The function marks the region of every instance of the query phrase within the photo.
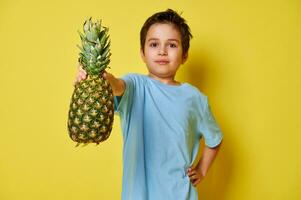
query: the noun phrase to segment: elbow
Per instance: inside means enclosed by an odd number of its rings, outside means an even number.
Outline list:
[[[223,140],[220,141],[220,142],[214,145],[209,145],[211,146],[207,145],[205,146],[211,149],[219,149],[221,147]]]

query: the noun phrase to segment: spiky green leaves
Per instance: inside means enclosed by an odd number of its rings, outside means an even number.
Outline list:
[[[92,16],[84,22],[83,27],[84,33],[78,32],[81,38],[82,46],[76,45],[81,51],[79,54],[79,61],[82,65],[84,70],[91,75],[99,75],[101,71],[102,71],[107,67],[110,62],[110,55],[111,57],[110,48],[110,43],[109,39],[108,28],[101,25],[101,20],[97,20],[96,22],[92,22]]]

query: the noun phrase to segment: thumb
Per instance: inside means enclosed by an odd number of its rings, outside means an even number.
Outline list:
[[[109,80],[110,79],[112,75],[109,73],[105,71],[104,71],[102,75],[105,79]]]
[[[115,79],[115,77],[113,76],[114,75],[108,72],[104,71],[102,75],[111,85],[114,81]]]

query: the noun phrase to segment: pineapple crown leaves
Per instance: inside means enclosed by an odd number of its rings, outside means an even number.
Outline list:
[[[98,75],[107,67],[110,62],[110,58],[111,54],[110,49],[110,43],[109,36],[108,32],[109,28],[101,25],[101,20],[96,20],[96,22],[92,22],[92,17],[84,21],[83,28],[84,33],[78,32],[81,39],[82,45],[76,45],[81,51],[79,54],[79,58],[78,60],[81,64],[86,72],[91,75]]]

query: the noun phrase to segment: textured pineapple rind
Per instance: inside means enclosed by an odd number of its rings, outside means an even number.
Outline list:
[[[78,143],[77,146],[81,143],[85,144],[90,143],[96,143],[97,145],[101,142],[106,140],[110,135],[112,128],[114,117],[113,95],[111,87],[107,80],[97,75],[88,75],[87,78],[76,84],[73,93],[71,100],[70,105],[68,116],[68,127],[69,137],[74,141]]]

